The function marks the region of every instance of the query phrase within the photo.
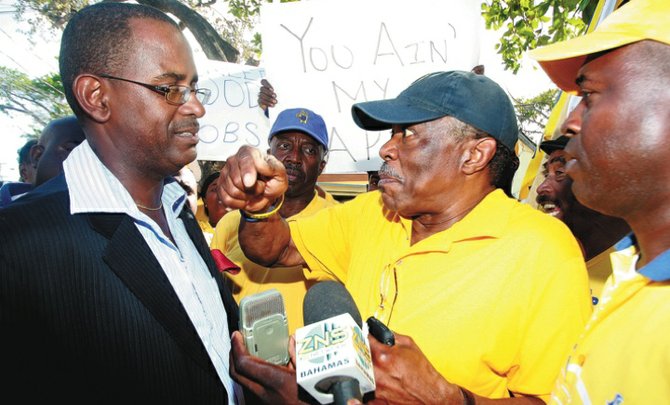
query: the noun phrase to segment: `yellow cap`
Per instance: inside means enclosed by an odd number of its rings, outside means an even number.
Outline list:
[[[558,87],[566,91],[578,91],[578,87],[575,82],[578,72],[588,55],[612,49],[646,39],[658,41],[670,45],[670,0],[631,0],[613,12],[601,23],[591,33],[565,41],[539,48],[530,52],[529,56],[537,60],[550,78]]]

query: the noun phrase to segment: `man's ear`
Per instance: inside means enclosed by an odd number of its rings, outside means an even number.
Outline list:
[[[27,174],[27,169],[25,164],[21,164],[20,166],[19,164],[19,173],[20,181],[25,182],[27,182],[28,172]]]
[[[35,167],[36,169],[39,160],[43,154],[45,149],[43,145],[37,144],[32,146],[29,152],[33,167]]]
[[[319,175],[321,175],[327,163],[327,161],[326,160],[322,160],[319,166],[318,176]]]
[[[108,102],[107,87],[98,77],[91,75],[84,74],[76,77],[73,83],[73,92],[81,109],[96,122],[104,122],[108,120],[110,115],[110,110]]]
[[[462,169],[465,174],[473,174],[486,168],[495,154],[497,147],[497,141],[491,137],[485,137],[483,138],[475,139],[469,142],[468,148],[463,155],[466,156],[462,165]]]

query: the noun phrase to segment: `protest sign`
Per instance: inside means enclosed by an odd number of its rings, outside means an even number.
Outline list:
[[[251,145],[265,151],[268,147],[267,138],[270,128],[268,119],[258,105],[257,101],[260,83],[260,79],[265,76],[264,69],[252,66],[212,61],[199,63],[200,87],[207,88],[212,91],[211,104],[206,106],[206,114],[200,121],[199,142],[197,149],[199,160],[213,160],[220,161],[235,153],[243,145]]]
[[[479,2],[455,0],[423,0],[401,1],[361,0],[316,0],[285,3],[264,3],[261,9],[261,28],[263,43],[262,65],[278,96],[278,105],[269,112],[271,122],[282,109],[304,107],[323,115],[329,129],[330,154],[325,173],[341,173],[361,171],[377,158],[379,148],[389,137],[389,132],[367,132],[360,129],[353,123],[350,110],[353,103],[394,97],[416,79],[428,73],[447,70],[471,70],[479,61],[480,33],[483,28]]]

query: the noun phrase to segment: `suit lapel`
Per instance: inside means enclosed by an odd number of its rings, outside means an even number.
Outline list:
[[[128,287],[130,291],[134,294],[192,358],[205,369],[215,372],[214,368],[204,347],[191,321],[165,273],[149,248],[130,217],[124,214],[89,214],[92,228],[109,239],[109,243],[104,253],[103,259],[115,273]]]

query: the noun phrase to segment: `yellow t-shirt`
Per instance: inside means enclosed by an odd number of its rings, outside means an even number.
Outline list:
[[[484,198],[468,215],[448,229],[410,246],[412,222],[384,209],[378,192],[363,194],[348,202],[323,210],[308,218],[289,221],[292,238],[311,270],[308,275],[319,279],[329,277],[343,281],[355,300],[364,320],[374,314],[394,331],[411,336],[434,366],[447,380],[490,398],[509,397],[508,389],[517,394],[539,395],[548,398],[560,368],[591,313],[587,273],[580,248],[569,230],[562,222],[507,197],[499,189]],[[385,297],[383,311],[380,307],[381,296]]]
[[[196,219],[203,233],[208,244],[211,245],[212,237],[213,239],[214,230],[209,222],[209,219],[205,213],[204,208],[204,204],[201,198],[198,199],[197,211],[195,214]]]
[[[236,210],[225,215],[217,224],[211,244],[211,249],[220,249],[227,257],[242,269],[237,275],[226,274],[232,282],[232,290],[235,300],[239,303],[243,297],[276,288],[282,295],[286,310],[289,327],[289,333],[293,334],[297,328],[303,326],[303,318],[302,303],[308,287],[314,283],[305,279],[302,266],[275,268],[267,268],[259,265],[246,258],[238,243],[238,234],[240,219],[240,212]],[[335,200],[329,201],[320,197],[315,192],[315,197],[303,210],[290,218],[300,218],[308,216],[326,207],[337,204]]]
[[[666,404],[670,399],[670,380],[668,376],[670,365],[670,256],[667,251],[638,272],[635,269],[639,254],[634,244],[611,254],[613,273],[606,283],[599,304],[595,306],[593,315],[563,369],[552,394],[551,404]],[[655,281],[640,274],[652,266],[666,275]],[[631,243],[633,239],[627,238],[626,246]]]

